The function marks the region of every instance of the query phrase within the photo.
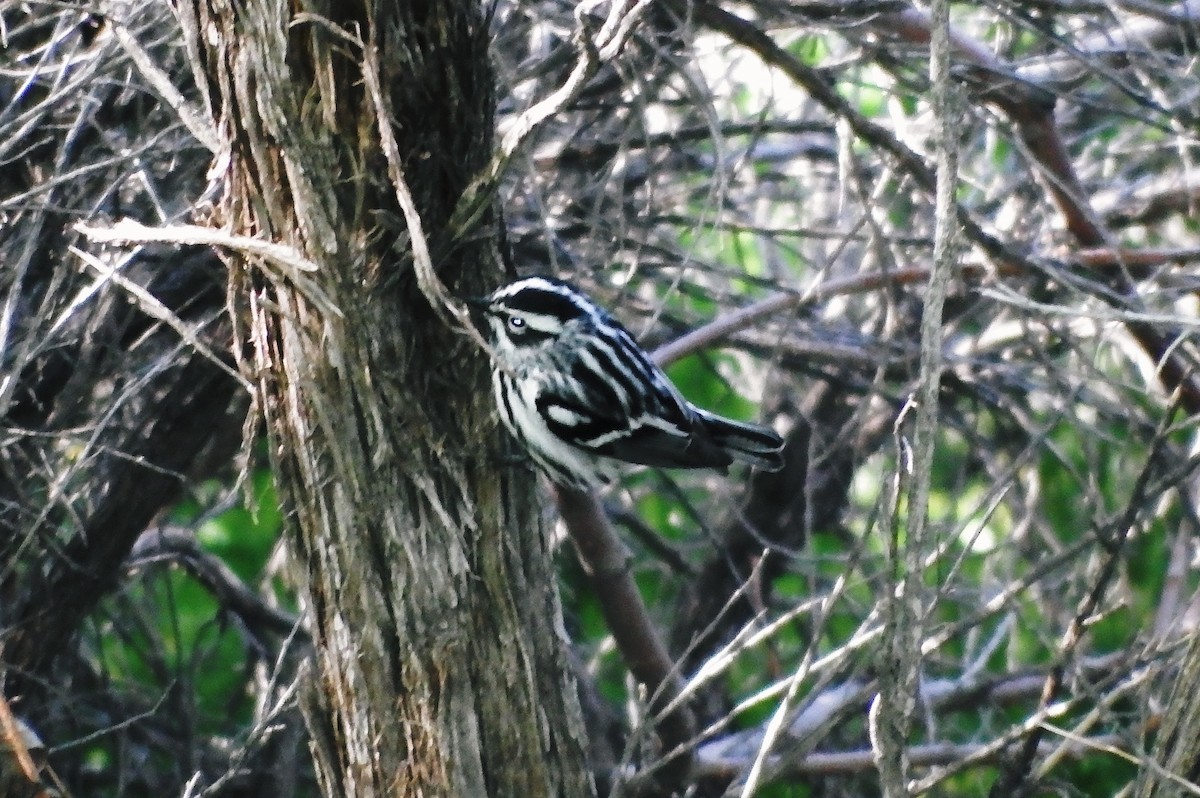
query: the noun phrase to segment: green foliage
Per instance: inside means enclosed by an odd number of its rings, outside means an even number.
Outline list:
[[[757,798],[809,798],[815,794],[813,789],[798,781],[782,782],[766,785],[755,793]]]
[[[892,97],[892,93],[884,88],[890,81],[882,77],[880,72],[873,68],[868,68],[850,81],[839,82],[838,91],[865,117],[872,118],[883,114]]]
[[[724,366],[730,373],[737,374],[737,360],[731,355],[705,353],[684,358],[671,365],[666,371],[669,377],[686,397],[695,404],[718,414],[737,419],[752,419],[756,411],[756,406],[736,392],[729,382],[719,376],[719,370]]]
[[[685,517],[677,502],[658,492],[647,492],[639,498],[637,505],[639,517],[665,539],[674,541],[687,539],[692,531],[686,523]]]
[[[244,642],[236,629],[231,627],[222,616],[221,607],[208,590],[189,575],[179,571],[157,568],[143,580],[131,586],[125,597],[138,605],[158,607],[156,615],[144,618],[144,625],[123,642],[107,647],[112,674],[160,691],[165,695],[178,683],[190,685],[196,702],[191,709],[199,732],[213,734],[226,729],[230,720],[240,723],[247,722],[252,707],[243,686],[244,680],[241,665],[245,655]]]
[[[220,557],[244,580],[251,581],[260,573],[278,539],[282,521],[271,473],[265,469],[252,474],[252,503],[251,507],[235,506],[201,524],[197,531],[198,538],[205,548]]]
[[[891,426],[916,383],[923,284],[878,278],[892,269],[921,269],[931,261],[936,203],[927,177],[939,169],[928,40],[919,14],[851,4],[726,4],[739,23],[728,28],[700,9],[627,8],[628,44],[596,52],[595,74],[507,162],[498,197],[522,271],[544,243],[556,251],[551,267],[629,302],[621,318],[664,320],[653,334],[701,325],[769,295],[802,295],[817,279],[860,288],[828,291],[670,366],[669,376],[695,404],[736,419],[770,418],[809,458],[809,471],[771,489],[741,466],[727,474],[634,472],[603,496],[658,537],[627,536],[630,569],[652,621],[669,634],[683,629],[681,607],[695,583],[717,569],[744,588],[743,628],[706,616],[721,638],[773,628],[714,678],[713,714],[753,699],[728,722],[747,729],[772,717],[780,699],[761,693],[818,661],[798,690],[803,701],[839,685],[870,683],[883,669],[879,639],[904,568],[892,554],[910,543],[906,429]],[[1187,272],[1162,264],[1093,266],[1077,255],[1097,240],[1194,249],[1200,221],[1194,208],[1196,64],[1165,4],[997,3],[954,5],[958,219],[960,264],[944,316],[946,381],[928,504],[921,666],[928,680],[1035,681],[1060,664],[1069,672],[1060,698],[1076,702],[1054,721],[1081,734],[1139,735],[1134,715],[1164,698],[1147,690],[1108,700],[1107,690],[1153,658],[1171,673],[1177,653],[1151,635],[1160,617],[1187,607],[1197,579],[1191,562],[1197,423],[1177,418],[1157,480],[1142,496],[1133,493],[1172,397],[1171,368],[1195,381],[1194,289]],[[39,422],[8,421],[4,472],[16,488],[32,462],[47,472],[4,501],[13,529],[36,517],[40,525],[5,567],[5,601],[24,575],[55,564],[104,497],[108,472],[96,452],[124,441],[125,420],[154,435],[157,398],[136,391],[178,358],[179,327],[162,325],[126,340],[145,307],[78,266],[69,244],[50,235],[102,209],[154,222],[193,208],[210,172],[210,147],[187,141],[175,104],[131,99],[161,95],[127,59],[137,48],[92,46],[72,3],[26,16],[18,3],[3,25],[20,68],[0,79],[0,94],[12,101],[2,213],[15,275],[6,304],[5,355],[25,385],[6,384],[2,399]],[[195,766],[146,740],[241,740],[273,652],[180,552],[164,550],[131,566],[80,635],[87,688],[105,697],[80,743],[82,768],[122,775]],[[287,608],[296,604],[272,566],[282,523],[269,473],[251,475],[246,506],[228,501],[233,476],[198,485],[162,526],[182,531],[249,590]],[[501,126],[560,90],[602,18],[563,3],[497,4],[492,28]],[[564,553],[560,581],[571,638],[597,688],[618,714],[639,699],[586,574]],[[949,712],[921,707],[911,742],[990,743],[1028,722],[1040,699],[1037,688],[994,700],[969,693]],[[126,26],[197,108],[204,105],[169,9],[133,3]],[[1046,794],[1115,796],[1135,768],[1104,751],[1088,750],[1052,769]],[[872,775],[782,779],[757,793],[762,798],[874,794]],[[1123,533],[1115,576],[1068,655],[1063,642]],[[929,793],[954,798],[988,795],[998,771],[974,765]],[[857,708],[817,742],[824,751],[867,747],[864,714]],[[404,235],[384,207],[346,247]],[[413,184],[455,175],[435,147],[408,171]],[[1125,673],[1075,674],[1078,663],[1109,653],[1131,653]],[[848,103],[851,115],[792,78],[813,69]],[[366,152],[337,189],[353,197],[381,156]],[[1166,346],[1147,346],[1119,314],[1141,311]],[[58,405],[51,389],[60,366],[79,405]],[[187,326],[216,307],[170,307]],[[1071,205],[1104,235],[1080,234]],[[122,312],[110,321],[99,301],[117,298]],[[397,118],[399,133],[420,129],[421,119]],[[833,411],[807,399],[828,387]],[[123,348],[164,360],[120,360]],[[169,294],[155,279],[142,286],[155,298]],[[61,92],[64,64],[79,81]],[[125,278],[145,282],[136,259]],[[214,327],[192,327],[207,342]]]
[[[986,796],[1000,774],[999,770],[993,767],[984,766],[977,768],[969,769],[953,776],[946,780],[938,794],[948,796]]]
[[[824,63],[831,54],[831,50],[827,35],[821,34],[808,34],[797,37],[788,47],[789,52],[809,66],[817,67]]]
[[[1174,506],[1170,511],[1146,526],[1142,533],[1134,535],[1127,545],[1127,556],[1124,561],[1132,600],[1139,615],[1146,617],[1152,615],[1159,604],[1167,577],[1167,570],[1164,566],[1171,561],[1170,545],[1187,527],[1180,508]]]
[[[1091,798],[1111,798],[1114,794],[1112,785],[1123,785],[1128,783],[1137,775],[1137,766],[1122,757],[1102,752],[1095,753],[1066,763],[1055,771],[1049,782],[1070,785],[1073,794],[1087,796]]]
[[[156,720],[181,738],[236,738],[252,720],[255,692],[248,684],[264,641],[252,640],[253,632],[223,606],[209,585],[198,579],[188,567],[180,567],[168,556],[159,555],[141,567],[118,595],[104,602],[92,640],[96,667],[130,705],[152,710]],[[203,508],[219,500],[224,491],[216,483],[201,487],[169,515],[180,529],[195,528],[197,539],[252,589],[262,581],[263,568],[278,539],[281,521],[269,472],[262,469],[253,475],[253,506],[238,504],[206,518]],[[123,735],[106,734],[87,748],[82,764],[98,777],[121,764]],[[139,744],[141,755],[161,762],[144,764],[163,774],[178,766],[176,754]],[[139,740],[136,722],[127,733]]]

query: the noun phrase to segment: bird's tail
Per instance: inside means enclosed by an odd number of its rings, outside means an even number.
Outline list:
[[[700,417],[713,442],[735,459],[768,471],[779,471],[784,463],[782,454],[783,440],[777,433],[766,427],[732,420],[697,408]]]

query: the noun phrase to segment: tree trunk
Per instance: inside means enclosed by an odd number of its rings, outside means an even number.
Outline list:
[[[1139,798],[1152,798],[1185,794],[1182,783],[1196,784],[1200,778],[1200,635],[1193,633],[1191,641],[1174,677],[1174,685],[1166,706],[1161,713],[1161,720],[1153,750],[1139,772],[1137,782],[1132,794]]]
[[[308,718],[325,795],[568,796],[591,794],[577,699],[564,655],[555,578],[530,474],[503,464],[482,352],[433,313],[414,276],[410,232],[388,174],[375,107],[364,76],[365,53],[374,50],[401,162],[442,280],[462,296],[499,281],[492,219],[487,234],[456,247],[444,231],[454,205],[470,178],[490,156],[493,102],[486,27],[475,1],[286,3],[281,0],[192,0],[178,8],[198,77],[229,153],[212,225],[293,247],[317,268],[306,272],[256,258],[230,257],[232,311],[247,344],[242,370],[255,382],[268,426],[275,469],[294,532],[293,549],[318,655]]]

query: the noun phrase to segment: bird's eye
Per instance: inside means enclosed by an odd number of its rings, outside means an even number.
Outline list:
[[[510,330],[518,332],[523,330],[526,325],[526,321],[524,318],[517,316],[511,316],[507,318],[507,323]]]

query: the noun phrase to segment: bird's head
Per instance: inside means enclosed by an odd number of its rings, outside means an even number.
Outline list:
[[[596,323],[595,314],[601,311],[576,289],[567,283],[548,277],[527,277],[502,286],[487,297],[467,300],[478,328],[486,336],[498,355],[510,366],[517,366],[569,341],[575,334],[584,333]]]

